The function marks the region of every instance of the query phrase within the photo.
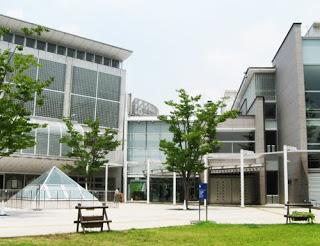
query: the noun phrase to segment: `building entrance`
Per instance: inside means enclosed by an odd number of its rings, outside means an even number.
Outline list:
[[[209,183],[209,202],[212,204],[240,204],[240,175],[211,175]],[[245,204],[255,204],[257,200],[258,195],[257,186],[258,188],[257,181],[255,175],[245,175]]]

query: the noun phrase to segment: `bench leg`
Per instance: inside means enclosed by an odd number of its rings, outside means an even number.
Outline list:
[[[108,221],[107,223],[108,231],[110,231],[110,226]]]

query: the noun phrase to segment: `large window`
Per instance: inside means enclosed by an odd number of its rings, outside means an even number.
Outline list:
[[[276,119],[276,104],[274,103],[265,103],[264,108],[264,113],[265,119]]]
[[[216,138],[220,141],[221,141],[219,146],[217,150],[217,152],[222,153],[239,153],[241,149],[254,151],[255,149],[255,133],[253,132],[217,132]]]
[[[320,91],[318,92],[307,92],[305,93],[306,101],[306,106],[307,118],[320,118]],[[319,82],[320,84],[320,81]]]
[[[305,87],[305,89],[306,91],[311,90],[320,90],[320,65],[305,65],[304,68]]]

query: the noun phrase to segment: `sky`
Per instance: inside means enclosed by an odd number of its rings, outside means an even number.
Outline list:
[[[161,113],[167,113],[170,109],[164,104],[165,100],[178,99],[176,90],[182,88],[192,95],[201,94],[204,101],[210,100],[215,101],[222,97],[227,89],[238,90],[246,68],[250,66],[270,66],[273,57],[293,22],[302,22],[302,29],[303,35],[314,21],[320,21],[320,0],[269,0],[265,1],[253,0],[232,1],[198,0],[95,0],[0,0],[0,13],[49,27],[68,32],[117,46],[131,50],[133,54],[124,62],[124,67],[127,71],[127,92],[136,97],[149,101],[158,107]]]

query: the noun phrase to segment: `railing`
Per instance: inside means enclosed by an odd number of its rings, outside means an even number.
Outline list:
[[[89,190],[90,194],[86,193],[83,193],[79,190],[66,190],[56,189],[58,190],[50,189],[49,191],[44,189],[24,190],[25,191],[14,189],[0,189],[0,202],[4,201],[6,207],[28,209],[47,209],[68,208],[72,208],[79,203],[86,205],[97,205],[103,202],[114,203],[114,191],[110,191],[106,192],[102,190]],[[105,199],[107,194],[107,199]]]

